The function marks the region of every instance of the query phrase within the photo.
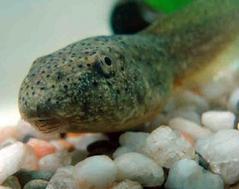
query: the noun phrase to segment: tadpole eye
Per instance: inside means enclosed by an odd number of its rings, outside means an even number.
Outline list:
[[[109,57],[105,56],[104,58],[96,62],[95,67],[98,73],[99,73],[103,75],[107,78],[108,78],[114,75],[114,69],[112,65],[112,61]]]
[[[112,63],[112,62],[110,58],[109,57],[105,57],[104,60],[104,61],[109,67]]]

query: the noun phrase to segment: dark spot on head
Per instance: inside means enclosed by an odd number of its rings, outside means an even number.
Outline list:
[[[45,90],[45,88],[43,87],[41,87],[40,90]]]
[[[51,76],[49,74],[45,76],[48,78]]]
[[[36,81],[38,82],[35,84],[39,85],[40,83],[40,81]]]
[[[52,88],[55,88],[55,85],[52,85]]]
[[[88,63],[87,66],[90,67],[92,65]]]
[[[66,85],[64,85],[64,89],[68,89],[68,86]]]
[[[121,71],[124,71],[124,67],[121,67]]]
[[[44,74],[46,72],[44,70],[40,73]]]
[[[107,83],[109,86],[113,86],[112,85],[108,80]]]
[[[98,86],[98,83],[95,79],[92,84],[94,85],[92,86]]]
[[[51,98],[48,98],[47,100],[48,102],[51,101]]]
[[[35,92],[32,92],[32,95],[35,95]]]
[[[112,63],[110,58],[109,57],[105,57],[104,60],[106,64],[110,66]]]
[[[58,72],[57,75],[57,80],[61,80],[63,78],[63,74],[60,72]]]
[[[81,64],[79,64],[78,67],[81,68],[84,66]]]

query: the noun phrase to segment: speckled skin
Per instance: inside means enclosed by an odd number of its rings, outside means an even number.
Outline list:
[[[22,117],[44,132],[75,132],[79,131],[88,132],[113,132],[133,128],[150,120],[159,113],[166,100],[172,92],[176,82],[189,74],[202,67],[223,50],[225,46],[237,36],[239,23],[236,18],[238,18],[239,3],[235,0],[207,0],[197,0],[192,5],[177,13],[157,22],[147,30],[135,35],[103,36],[89,38],[72,44],[51,54],[41,57],[34,61],[32,67],[23,82],[19,94],[19,107]]]

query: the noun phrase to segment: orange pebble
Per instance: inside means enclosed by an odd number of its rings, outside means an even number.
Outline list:
[[[3,127],[5,128],[0,128],[0,143],[1,143],[5,140],[11,138],[18,139],[19,137],[19,133],[16,127]]]
[[[193,146],[194,146],[195,142],[195,141],[191,135],[185,132],[181,132],[183,131],[180,132],[182,137],[186,140]]]
[[[60,140],[55,140],[51,141],[51,144],[55,146],[55,148],[59,151],[63,150],[72,151],[74,150],[74,145],[62,139],[58,139]]]
[[[67,133],[67,137],[73,138],[81,136],[86,134],[88,133]]]
[[[31,138],[28,142],[27,144],[31,146],[33,148],[36,155],[38,159],[39,159],[49,154],[55,153],[56,152],[56,148],[54,147],[55,146],[46,141],[33,138]]]

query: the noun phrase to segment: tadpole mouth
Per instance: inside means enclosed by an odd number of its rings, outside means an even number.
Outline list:
[[[32,117],[27,119],[28,123],[29,122],[36,128],[40,131],[44,133],[51,133],[56,132],[63,131],[67,124],[66,122],[61,119],[57,118],[44,117],[38,118],[40,117]]]

